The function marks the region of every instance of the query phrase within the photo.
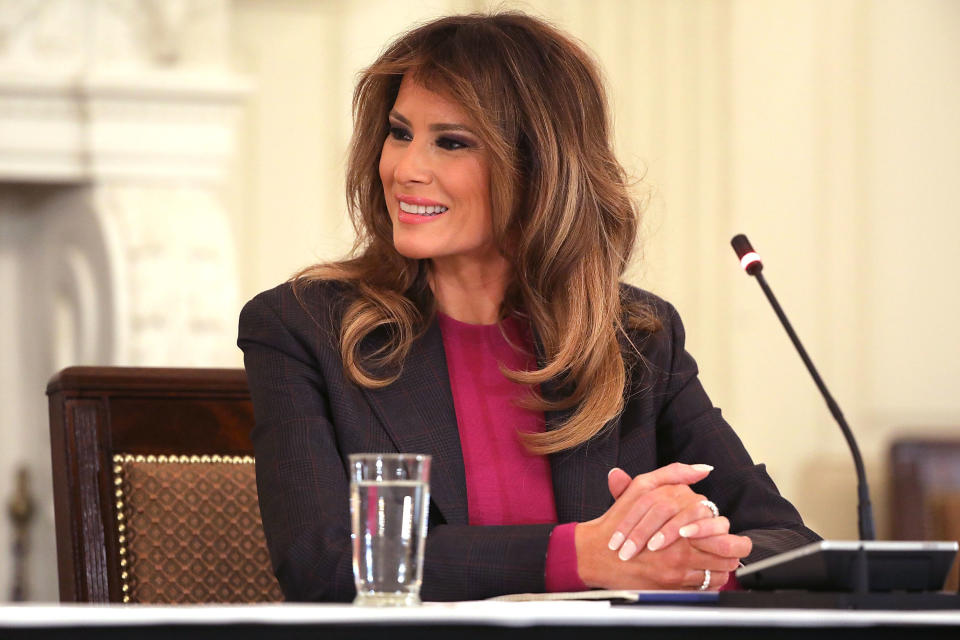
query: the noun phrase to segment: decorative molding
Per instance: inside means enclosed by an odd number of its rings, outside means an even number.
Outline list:
[[[93,14],[96,20],[96,32],[103,34],[94,51],[96,64],[107,64],[117,59],[149,66],[226,66],[229,47],[227,39],[229,0],[100,0]]]
[[[33,210],[38,229],[37,244],[43,249],[36,252],[34,265],[37,281],[37,303],[33,313],[46,318],[49,337],[45,352],[36,355],[43,361],[48,374],[72,364],[112,362],[126,340],[122,318],[123,293],[118,284],[118,271],[122,270],[123,251],[111,229],[103,223],[103,217],[91,206],[90,189],[85,187],[56,190],[49,195],[42,208]]]
[[[0,180],[62,183],[95,180],[162,180],[220,182],[232,147],[234,123],[250,86],[229,68],[229,1],[223,0],[0,0]]]
[[[76,27],[85,23],[84,18],[94,3],[84,3],[71,0],[0,0],[0,69],[51,66],[57,65],[63,72],[74,72],[85,63],[89,36],[85,29]]]
[[[234,127],[251,86],[230,69],[230,0],[0,0],[0,195],[0,233],[13,234],[0,241],[0,280],[15,282],[11,313],[0,313],[0,331],[14,347],[0,366],[0,380],[15,380],[9,387],[17,398],[4,412],[0,440],[11,444],[8,460],[35,468],[43,523],[53,522],[45,497],[51,496],[49,451],[34,435],[46,432],[46,420],[35,393],[56,370],[71,364],[102,364],[208,366],[236,366],[235,330],[237,277],[234,242],[219,195],[234,145]],[[32,582],[40,599],[55,599],[51,526],[39,527]],[[8,479],[0,476],[0,494],[6,494]]]
[[[123,249],[123,258],[118,264],[118,291],[126,303],[122,313],[126,340],[115,355],[114,364],[165,366],[233,366],[236,362],[236,350],[234,346],[237,273],[232,237],[226,217],[218,198],[207,189],[186,187],[134,186],[100,186],[94,193],[94,206]]]
[[[177,72],[101,73],[78,78],[52,74],[0,74],[0,181],[67,182],[95,180],[139,180],[220,183],[233,147],[234,126],[250,86],[241,78],[228,73]]]
[[[234,342],[237,289],[236,260],[228,221],[216,194],[206,187],[118,184],[71,189],[49,202],[41,221],[41,272],[40,307],[52,315],[53,332],[49,353],[43,354],[51,372],[72,364],[111,364],[164,366],[232,366],[237,363]]]
[[[0,0],[0,68],[53,67],[72,73],[95,66],[102,68],[110,67],[137,68],[211,67],[226,68],[229,64],[230,1],[224,0]]]

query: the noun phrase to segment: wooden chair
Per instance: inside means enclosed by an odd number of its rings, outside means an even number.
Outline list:
[[[59,580],[61,602],[255,602],[283,599],[271,569],[258,508],[250,431],[254,419],[244,371],[237,369],[178,369],[99,367],[68,367],[48,382]]]
[[[902,439],[894,442],[891,447],[890,471],[891,503],[891,530],[895,539],[912,540],[960,540],[960,440]],[[957,591],[960,560],[956,560],[944,586],[948,590]]]

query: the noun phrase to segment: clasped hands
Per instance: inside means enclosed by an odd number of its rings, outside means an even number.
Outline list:
[[[608,476],[608,487],[616,501],[601,517],[576,525],[575,535],[578,570],[581,579],[587,586],[611,589],[718,589],[726,583],[730,574],[751,551],[752,543],[748,537],[729,534],[729,519],[714,514],[705,497],[694,492],[689,486],[704,479],[713,467],[674,463],[631,479],[627,473],[615,467]]]

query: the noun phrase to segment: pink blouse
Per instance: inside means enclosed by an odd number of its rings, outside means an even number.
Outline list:
[[[532,336],[526,323],[514,317],[508,318],[499,325],[475,325],[461,322],[442,314],[438,314],[457,419],[466,476],[469,521],[472,526],[556,523],[557,519],[549,460],[545,456],[528,453],[522,443],[517,432],[536,433],[545,429],[544,413],[522,408],[516,404],[526,391],[525,387],[509,381],[500,371],[501,366],[515,370],[531,369],[536,365]],[[548,546],[545,574],[547,591],[573,591],[586,589],[578,574],[574,533],[576,523],[566,523],[553,528]]]

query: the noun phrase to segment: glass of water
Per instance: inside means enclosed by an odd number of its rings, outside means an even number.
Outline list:
[[[354,604],[369,606],[407,606],[420,604],[420,591],[429,499],[429,477],[431,456],[420,454],[356,454],[349,456],[352,530],[353,566],[357,595]]]

